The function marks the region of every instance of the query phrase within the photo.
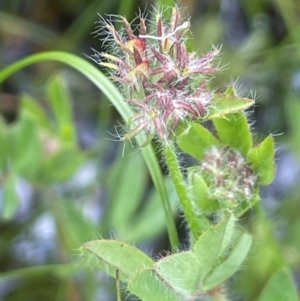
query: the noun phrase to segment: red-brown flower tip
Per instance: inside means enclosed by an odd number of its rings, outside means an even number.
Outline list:
[[[99,64],[110,69],[113,80],[122,84],[126,100],[133,108],[136,115],[130,120],[131,128],[125,138],[132,138],[143,130],[147,134],[149,139],[155,136],[166,143],[181,120],[186,118],[194,120],[204,117],[209,109],[210,104],[213,97],[213,92],[209,90],[208,85],[209,77],[220,69],[213,66],[213,61],[219,53],[218,49],[214,49],[206,54],[199,57],[195,52],[189,52],[186,46],[186,40],[185,36],[191,26],[189,20],[182,21],[179,9],[174,7],[169,21],[165,21],[158,12],[154,21],[149,20],[150,33],[147,29],[146,21],[143,17],[139,18],[139,27],[135,30],[125,17],[119,17],[123,25],[123,30],[117,31],[111,22],[101,19],[102,28],[108,36],[105,40],[110,45],[108,53],[96,53],[93,57]]]

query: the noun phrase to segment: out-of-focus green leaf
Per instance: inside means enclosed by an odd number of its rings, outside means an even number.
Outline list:
[[[83,257],[86,257],[89,263],[93,262],[93,265],[102,269],[109,273],[111,276],[115,277],[116,273],[116,269],[118,269],[120,273],[120,280],[127,281],[133,276],[140,270],[148,267],[152,267],[154,263],[153,260],[144,253],[138,249],[132,246],[125,243],[119,241],[109,240],[95,240],[83,244],[80,248]]]
[[[273,274],[267,283],[260,296],[258,301],[299,301],[299,298],[296,287],[293,281],[291,274],[287,268],[282,268]]]
[[[6,177],[5,181],[3,185],[3,196],[4,200],[3,205],[2,212],[1,214],[3,219],[10,219],[14,214],[19,204],[19,196],[16,189],[17,179],[16,175],[12,172],[9,172],[9,173]]]
[[[218,139],[208,130],[200,124],[196,123],[193,123],[188,133],[183,135],[180,135],[177,140],[177,143],[180,148],[180,149],[198,159],[201,160],[204,154],[207,149],[208,148],[214,145],[218,145],[219,143]]]
[[[292,147],[294,152],[300,157],[300,141],[299,137],[300,125],[300,120],[299,116],[300,108],[299,96],[297,93],[293,93],[285,96],[284,107],[285,105],[285,112],[286,116],[285,121],[287,123],[288,127],[289,143]]]
[[[34,119],[36,124],[47,129],[50,129],[50,124],[49,119],[46,114],[44,109],[39,105],[37,101],[30,96],[28,95],[23,95],[20,100],[21,102],[21,110],[23,110],[26,112],[30,113],[30,114],[33,120]]]
[[[248,159],[256,173],[259,175],[259,183],[265,185],[269,184],[273,181],[275,174],[275,148],[274,141],[273,137],[270,135],[261,142],[261,143],[250,150],[248,154]]]
[[[75,46],[79,44],[88,36],[90,32],[95,26],[94,21],[96,16],[95,12],[106,12],[111,11],[111,8],[115,7],[116,3],[118,3],[118,0],[108,1],[100,1],[95,0],[86,2],[81,11],[79,15],[73,16],[77,18],[74,19],[69,27],[59,36],[58,43],[58,47],[55,49],[61,49],[65,50],[74,49]],[[72,7],[75,5],[72,1],[68,3]],[[122,15],[127,15],[123,13]]]
[[[48,83],[48,95],[50,104],[58,123],[60,138],[65,142],[76,143],[76,139],[75,130],[73,122],[72,106],[70,97],[66,86],[65,79],[60,75],[56,75],[51,77]]]
[[[153,188],[149,196],[145,201],[143,206],[133,220],[130,220],[126,226],[127,232],[125,238],[125,233],[121,234],[127,241],[134,242],[138,242],[142,240],[148,240],[161,234],[166,228],[165,217],[163,210],[161,207],[161,202],[157,190]],[[172,208],[174,215],[179,206],[178,198],[174,192],[174,187],[170,179],[166,179],[166,186],[171,197],[170,199]]]
[[[1,281],[8,281],[34,277],[41,277],[44,275],[50,273],[48,274],[59,276],[57,277],[67,278],[71,277],[78,272],[79,268],[78,264],[70,263],[65,264],[59,263],[60,264],[55,264],[41,265],[22,268],[9,271],[3,272],[0,273],[0,277]]]
[[[61,240],[61,244],[65,245],[71,253],[74,249],[78,249],[80,245],[87,241],[99,236],[99,231],[97,225],[93,223],[86,217],[80,209],[76,207],[75,203],[71,200],[53,199],[49,199],[49,202],[51,202],[50,208],[52,209],[53,215],[55,219],[58,230],[59,228],[58,235]]]
[[[111,213],[108,217],[110,224],[110,228],[113,227],[117,232],[121,240],[123,236],[122,233],[127,231],[126,226],[128,224],[132,226],[132,221],[137,209],[140,205],[146,188],[146,167],[140,154],[141,153],[130,154],[127,153],[124,157],[120,156],[112,170],[109,179],[110,203]],[[127,236],[125,232],[124,234],[125,238]]]
[[[70,178],[76,171],[84,161],[84,156],[82,152],[74,146],[66,145],[62,145],[60,149],[54,153],[49,156],[43,163],[42,169],[40,171],[40,176],[38,180],[45,183],[50,183],[55,182],[64,181]]]
[[[245,115],[244,112],[235,113],[229,114],[223,117],[217,117],[213,119],[213,122],[217,131],[219,137],[222,143],[238,150],[244,155],[246,155],[252,146],[252,138],[249,124]]]
[[[24,19],[19,15],[14,15],[10,13],[7,13],[1,9],[0,14],[1,23],[0,26],[0,30],[10,34],[13,36],[22,37],[28,41],[31,41],[40,45],[45,45],[46,47],[53,46],[53,41],[58,37],[55,33],[47,29],[43,26],[38,25],[38,23],[34,23]]]
[[[34,177],[40,165],[42,157],[42,146],[38,135],[38,131],[37,126],[32,117],[30,113],[22,111],[20,119],[14,127],[10,129],[9,134],[11,135],[10,152],[12,163],[12,168],[18,173],[22,175],[27,178],[31,178]]]

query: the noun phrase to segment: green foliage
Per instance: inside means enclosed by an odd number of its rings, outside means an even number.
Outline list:
[[[17,192],[17,180],[16,175],[12,172],[10,172],[6,177],[3,187],[4,201],[3,208],[1,213],[1,217],[5,220],[6,219],[10,219],[14,214],[19,204],[19,196]]]
[[[218,138],[200,124],[192,124],[190,130],[179,134],[177,141],[178,146],[185,152],[191,155],[201,161],[209,160],[206,164],[213,165],[212,156],[216,156],[215,161],[219,157],[220,163],[217,163],[215,167],[203,165],[189,168],[188,173],[189,183],[191,187],[195,205],[204,213],[208,213],[215,212],[223,208],[230,208],[234,210],[236,216],[240,216],[257,202],[259,198],[258,184],[266,185],[273,181],[275,173],[274,163],[275,151],[274,141],[271,135],[265,139],[265,140],[255,147],[252,146],[252,136],[247,118],[243,112],[231,113],[223,117],[219,117],[213,118],[213,123],[215,127]],[[214,200],[216,194],[215,190],[220,188],[211,185],[211,179],[206,171],[207,168],[219,178],[223,186],[232,187],[234,197],[224,195],[224,200]],[[247,178],[240,177],[243,173],[242,169],[243,163],[250,176]],[[233,152],[227,159],[225,157],[228,146]],[[235,167],[226,171],[226,165]],[[251,195],[248,195],[248,188],[251,187],[252,191]],[[241,190],[237,192],[237,186],[241,186]],[[220,149],[220,153],[218,154],[216,149]],[[236,155],[233,151],[237,151]],[[224,159],[224,163],[220,162]]]
[[[127,281],[133,276],[141,269],[149,267],[153,265],[152,259],[142,252],[136,248],[132,246],[118,241],[108,240],[97,240],[88,242],[82,245],[80,249],[84,257],[88,258],[88,260],[93,260],[93,265],[98,264],[100,269],[104,269],[114,277],[116,269],[118,269],[120,273],[121,280]],[[94,259],[93,259],[88,255],[93,255]]]
[[[179,131],[178,136],[177,143],[182,150],[187,153],[191,155],[195,158],[200,160],[202,159],[206,149],[213,145],[218,145],[220,144],[217,138],[207,129],[201,125],[197,123],[193,123],[187,131],[186,130],[181,133]],[[193,139],[190,138],[193,137]]]
[[[247,155],[247,154],[252,147],[252,138],[249,124],[246,117],[244,113],[235,113],[226,115],[222,118],[213,118],[213,122],[220,140],[223,144],[228,145],[240,151],[243,155]]]
[[[104,93],[119,112],[122,117],[127,121],[131,116],[131,110],[125,102],[119,92],[109,80],[95,67],[84,60],[72,54],[61,52],[44,52],[46,53],[41,53],[27,57],[7,67],[0,72],[0,83],[12,74],[20,69],[37,62],[44,61],[60,61],[72,67],[80,72],[85,76],[93,83]],[[178,239],[173,218],[173,216],[169,198],[160,169],[151,145],[148,145],[142,149],[142,153],[154,183],[160,195],[166,219],[166,223],[171,243],[173,249],[176,249],[178,245]],[[139,134],[137,140],[141,145],[145,139],[143,134]]]
[[[72,105],[70,97],[66,89],[66,86],[64,82],[64,78],[61,76],[53,76],[49,81],[47,89],[48,91],[49,102],[57,120],[59,137],[64,142],[69,143],[74,143],[76,138],[74,129],[72,111]]]
[[[7,147],[6,157],[2,159],[9,165],[13,172],[22,177],[39,185],[50,184],[60,181],[64,181],[70,178],[84,161],[84,156],[77,146],[73,137],[71,141],[66,141],[65,136],[60,135],[60,131],[56,134],[51,132],[52,127],[50,122],[41,106],[29,96],[25,96],[21,98],[21,104],[19,118],[16,123],[7,127],[7,132],[6,141],[2,142]],[[69,122],[68,126],[71,130],[75,134],[75,126],[73,122]],[[72,116],[71,107],[69,103],[66,115]],[[52,109],[60,111],[53,102],[50,102]],[[60,98],[60,102],[69,102],[69,98]]]
[[[234,274],[240,267],[246,256],[250,248],[252,240],[251,235],[242,232],[240,235],[235,238],[232,248],[228,257],[218,266],[217,266],[207,278],[205,284],[204,289],[208,290],[223,282],[228,278]]]
[[[115,276],[115,270],[118,269],[122,280],[127,283],[129,291],[144,300],[161,300],[159,301],[188,300],[198,295],[209,294],[209,290],[216,287],[233,274],[239,267],[249,250],[251,243],[251,236],[242,230],[235,229],[234,224],[234,219],[232,216],[208,230],[202,235],[194,245],[193,250],[168,255],[154,263],[148,256],[137,249],[131,246],[121,242],[110,240],[91,241],[82,245],[81,250],[83,255],[89,262],[98,267],[107,271],[111,276]]]
[[[228,87],[224,93],[216,93],[214,96],[212,103],[212,107],[205,119],[213,119],[217,117],[223,117],[228,114],[236,112],[241,112],[241,111],[246,109],[254,104],[254,100],[247,98],[243,98],[238,96],[234,86],[233,85]]]
[[[20,119],[18,123],[10,129],[10,133],[11,137],[9,143],[10,147],[9,152],[9,156],[12,165],[12,169],[16,172],[29,178],[34,178],[39,167],[40,163],[42,159],[42,147],[41,142],[38,136],[38,131],[33,119],[30,114],[25,111],[20,113]]]
[[[103,228],[104,232],[108,231],[112,224],[114,225],[114,230],[125,242],[137,242],[144,239],[145,235],[149,238],[153,237],[158,234],[163,232],[165,225],[165,218],[161,206],[161,201],[158,192],[153,188],[144,200],[144,193],[147,188],[146,167],[140,152],[132,156],[132,148],[125,152],[121,149],[123,155],[118,157],[112,166],[105,180],[106,185],[110,193],[110,200],[109,207],[103,219]],[[171,196],[170,201],[173,214],[175,214],[178,204],[177,199]],[[170,196],[174,189],[170,181],[164,181]]]
[[[291,276],[290,272],[285,268],[280,270],[279,270],[275,273],[272,275],[264,289],[261,294],[258,300],[259,301],[268,301],[275,300],[282,301],[286,300],[293,301],[297,301],[299,300],[297,290]]]
[[[35,124],[44,129],[49,130],[51,129],[51,123],[45,111],[37,101],[29,95],[24,95],[23,94],[20,100],[21,104],[21,107],[24,112],[28,112],[28,113],[32,119],[34,119]]]
[[[114,224],[118,223],[118,233],[124,232],[128,232],[128,221],[132,221],[134,214],[137,210],[146,187],[145,168],[146,168],[142,158],[139,154],[133,157],[127,156],[125,161],[121,158],[115,162],[115,166],[112,167],[108,180],[111,193],[111,206],[113,207],[112,214],[109,218]],[[117,186],[116,183],[120,183]]]
[[[254,118],[263,116],[255,130],[269,132],[285,132],[281,137],[268,136],[256,145],[247,116],[243,111],[253,105],[254,101],[238,94],[235,85],[230,85],[225,92],[215,91],[211,109],[198,122],[208,121],[205,127],[199,123],[191,123],[180,116],[181,123],[174,136],[180,151],[171,143],[165,147],[161,156],[159,144],[148,145],[137,152],[126,144],[125,153],[119,151],[111,166],[103,164],[109,144],[103,138],[90,149],[80,150],[73,113],[83,90],[85,104],[89,97],[99,98],[102,112],[107,112],[102,94],[97,94],[87,82],[94,83],[127,123],[133,112],[109,79],[83,59],[65,52],[51,51],[29,56],[0,70],[0,83],[24,67],[43,61],[60,62],[80,72],[87,80],[74,78],[74,72],[57,73],[52,70],[59,65],[43,64],[16,74],[8,84],[9,91],[28,91],[20,96],[17,119],[9,123],[0,115],[0,198],[1,266],[0,281],[5,290],[0,293],[5,301],[24,300],[70,300],[75,298],[90,301],[100,297],[95,294],[114,290],[106,280],[99,283],[99,269],[115,278],[117,269],[128,293],[150,301],[228,300],[226,292],[238,291],[242,298],[248,301],[300,300],[292,276],[297,275],[300,264],[299,247],[299,188],[287,187],[288,194],[281,197],[275,208],[262,208],[260,200],[260,185],[269,185],[275,177],[275,144],[284,142],[293,147],[295,154],[299,152],[299,129],[297,69],[300,57],[296,2],[279,0],[275,14],[268,1],[250,1],[240,1],[241,8],[247,17],[250,33],[230,46],[230,41],[224,40],[227,34],[214,3],[206,4],[207,13],[194,17],[192,31],[195,38],[189,42],[189,49],[205,52],[214,44],[224,44],[222,61],[231,65],[209,82],[210,87],[220,86],[231,77],[241,76],[242,82],[254,87],[261,100]],[[60,49],[83,53],[76,48],[84,37],[92,30],[96,11],[135,17],[135,1],[113,1],[65,2],[58,11],[62,12],[68,6],[71,10],[65,15],[74,17],[68,28],[60,34],[32,21],[21,18],[14,10],[15,2],[3,4],[10,12],[0,11],[1,51],[16,46],[9,43],[18,40],[18,51],[23,52],[22,43],[34,43],[34,49]],[[246,192],[243,198],[240,190],[234,203],[230,195],[215,200],[215,190],[225,182],[220,172],[214,174],[218,185],[214,187],[206,169],[212,166],[208,151],[217,149],[224,158],[228,149],[240,154],[250,168],[255,182],[249,198]],[[26,258],[27,253],[17,243],[21,240],[30,240],[35,232],[42,233],[42,229],[35,230],[35,224],[43,215],[49,215],[54,219],[56,230],[54,257],[45,252],[44,265],[37,266]],[[166,227],[168,232],[171,252],[156,261],[131,244],[147,243],[164,232]],[[187,225],[187,251],[179,251],[179,241],[174,218],[179,208]],[[96,176],[87,186],[76,178],[76,171],[88,164],[95,166]],[[26,204],[20,185],[25,182],[33,192],[28,219],[24,219],[19,204]],[[186,169],[180,152],[193,156],[192,166]],[[74,251],[79,249],[86,264],[74,264]],[[100,219],[91,218],[87,212],[91,203],[94,213],[101,207]],[[141,132],[136,138],[136,145],[144,146],[145,135]],[[163,177],[157,157],[169,173],[171,177]],[[5,95],[0,92],[0,109],[6,110]],[[174,5],[173,0],[156,1],[157,6]],[[188,3],[188,10],[194,14],[197,3],[193,0]],[[85,242],[89,240],[113,235],[121,241],[103,239]],[[43,10],[56,21],[55,12]],[[44,76],[48,68],[52,74],[47,81]],[[0,65],[6,65],[6,55],[2,55]],[[97,131],[103,136],[107,129],[98,127]],[[147,171],[151,176],[155,187],[151,188]],[[239,270],[233,281],[226,281]],[[276,27],[270,21],[279,20]],[[10,293],[11,282],[16,285]],[[220,171],[227,171],[224,163]],[[107,205],[103,199],[103,195],[107,196]],[[281,31],[276,37],[277,26]]]
[[[269,184],[273,181],[275,174],[275,165],[274,161],[275,151],[274,139],[270,134],[265,140],[255,147],[250,150],[248,154],[248,159],[252,164],[253,168],[259,175],[260,180],[259,180],[261,184],[265,185]]]

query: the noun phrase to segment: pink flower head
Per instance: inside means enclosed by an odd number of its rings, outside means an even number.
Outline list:
[[[219,52],[216,48],[206,54],[201,56],[187,50],[185,37],[190,27],[190,20],[182,21],[179,10],[176,6],[172,11],[171,20],[165,21],[159,13],[155,16],[155,21],[149,21],[150,33],[147,29],[146,21],[143,17],[139,17],[139,25],[135,31],[125,17],[119,18],[123,26],[123,30],[117,31],[111,22],[101,19],[101,29],[105,31],[107,35],[105,40],[110,46],[111,51],[106,53],[95,53],[93,57],[99,64],[110,69],[112,79],[122,85],[126,101],[132,106],[135,115],[130,119],[131,128],[124,138],[131,138],[143,131],[147,134],[149,142],[152,137],[157,137],[164,142],[168,141],[182,119],[195,120],[205,117],[209,109],[214,93],[208,89],[209,76],[220,70],[212,64]]]

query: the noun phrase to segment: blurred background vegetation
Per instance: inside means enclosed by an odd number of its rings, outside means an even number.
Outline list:
[[[107,100],[91,83],[76,72],[58,63],[40,63],[23,69],[1,84],[0,89],[0,300],[15,301],[66,300],[70,301],[85,300],[115,300],[114,282],[91,267],[83,267],[78,256],[78,246],[87,240],[112,237],[135,244],[153,256],[169,248],[160,202],[139,152],[132,150],[129,143],[125,146],[114,137],[122,121]],[[296,283],[300,284],[300,163],[300,1],[293,0],[182,0],[178,6],[187,8],[183,12],[191,17],[191,48],[202,53],[210,50],[212,45],[222,45],[222,73],[215,80],[216,86],[223,90],[228,83],[236,82],[242,95],[251,95],[257,99],[257,104],[249,113],[258,141],[269,133],[274,134],[277,144],[277,174],[274,183],[262,191],[263,210],[254,210],[242,218],[242,222],[255,236],[253,247],[245,266],[230,283],[231,300],[256,300],[268,278],[278,268],[287,265],[291,268]],[[124,14],[130,20],[153,5],[173,4],[170,0],[153,1],[125,0],[0,0],[0,69],[27,55],[47,50],[63,50],[83,57],[92,54],[91,47],[101,52],[103,44],[93,33],[99,14]],[[182,221],[177,218],[183,246],[186,242]],[[177,207],[177,200],[170,186],[174,211]]]

